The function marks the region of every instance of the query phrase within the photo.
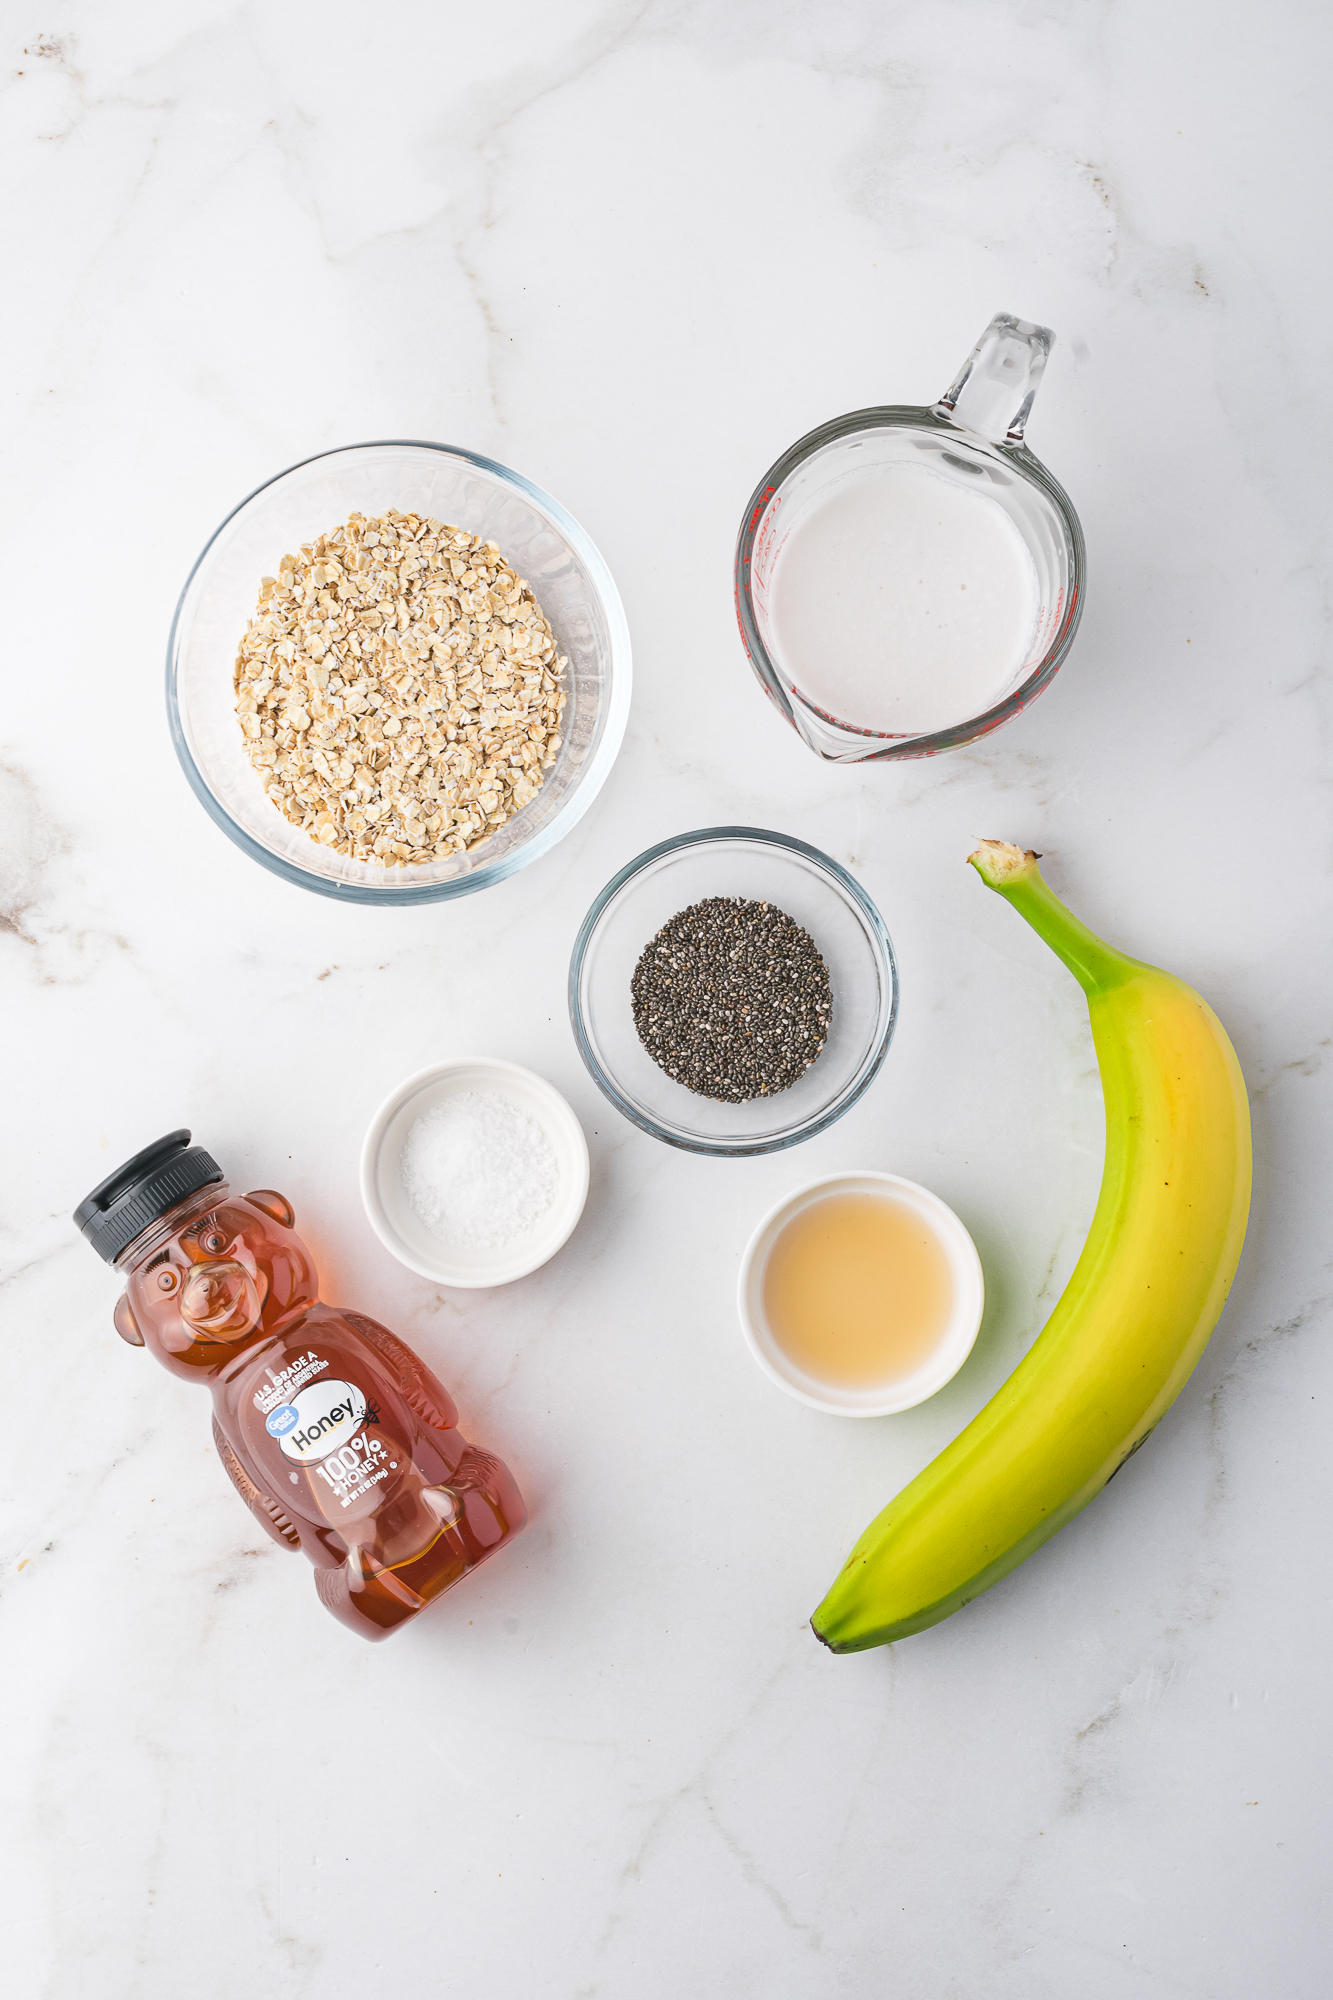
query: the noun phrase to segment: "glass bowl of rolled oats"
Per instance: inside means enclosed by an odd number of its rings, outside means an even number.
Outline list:
[[[620,747],[629,708],[632,654],[622,605],[605,561],[576,521],[551,497],[512,469],[458,447],[392,440],[337,449],[289,468],[253,493],[219,526],[196,563],[178,603],[168,648],[167,693],[172,736],[189,782],[211,817],[247,854],[290,882],[346,901],[408,905],[467,894],[504,879],[551,847],[591,805]]]

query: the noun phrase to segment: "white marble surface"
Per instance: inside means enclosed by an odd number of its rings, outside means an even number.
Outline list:
[[[16,2000],[349,2000],[361,1994],[958,2000],[1314,2000],[1329,1990],[1329,1012],[1324,522],[1328,484],[1327,13],[1303,0],[1270,5],[583,3],[220,6],[205,0],[20,0],[3,22],[5,361],[3,840],[5,1369],[3,1661],[5,1961]],[[265,876],[216,832],[185,787],[164,728],[160,665],[175,593],[210,528],[258,480],[320,447],[385,434],[449,439],[506,459],[565,500],[604,550],[625,596],[639,677],[626,747],[599,804],[561,848],[507,885],[454,907],[377,914],[335,907]],[[952,1622],[889,1651],[835,1660],[804,1623],[860,1527],[991,1393],[1037,1330],[1080,1244],[1100,1170],[1100,1099],[1078,992],[1048,953],[961,864],[977,834],[1031,841],[1089,921],[1201,986],[1231,1028],[1253,1089],[1258,1178],[1251,1236],[1231,1306],[1177,1409],[1106,1496],[1016,1576]],[[730,545],[751,482],[790,439],[846,407],[935,397],[995,309],[1046,320],[1060,335],[1029,436],[1082,511],[1092,572],[1083,632],[1054,690],[980,750],[884,770],[821,767],[767,709],[744,663],[730,613]],[[321,1613],[306,1570],[257,1535],[209,1451],[207,1402],[114,1337],[115,1280],[72,1233],[68,1211],[112,1164],[173,1124],[188,1122],[242,1184],[282,1184],[320,1253],[327,1296],[374,1310],[417,1344],[527,1488],[536,1518],[520,1545],[386,1648],[369,1649]],[[564,1012],[564,972],[577,919],[611,871],[650,840],[725,816],[798,833],[854,869],[883,909],[902,958],[902,1025],[881,1079],[851,1116],[798,1154],[724,1165],[673,1153],[619,1122],[583,1075]],[[757,1215],[798,1178],[857,1163],[908,1173],[957,1206],[983,1251],[992,1303],[973,1359],[947,1392],[911,1416],[856,1426],[788,1402],[746,1358],[731,1305],[736,1256]],[[567,1092],[589,1131],[594,1183],[583,1227],[555,1264],[500,1293],[444,1294],[392,1264],[360,1213],[355,1158],[368,1115],[394,1080],[444,1053],[477,1048],[530,1063]]]

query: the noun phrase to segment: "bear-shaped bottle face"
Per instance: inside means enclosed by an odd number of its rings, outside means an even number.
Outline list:
[[[271,1332],[317,1302],[317,1275],[311,1256],[292,1226],[293,1210],[281,1195],[265,1190],[236,1199],[219,1187],[217,1205],[191,1215],[180,1231],[152,1249],[129,1275],[126,1293],[115,1312],[116,1328],[132,1343],[146,1345],[175,1372],[216,1372],[258,1331]]]

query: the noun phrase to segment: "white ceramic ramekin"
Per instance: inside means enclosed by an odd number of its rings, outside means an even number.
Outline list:
[[[970,1352],[980,1326],[984,1304],[984,1282],[980,1261],[970,1235],[953,1211],[936,1196],[914,1182],[890,1174],[869,1170],[838,1173],[803,1185],[785,1197],[761,1221],[742,1256],[738,1286],[738,1307],[744,1336],[755,1361],[770,1380],[803,1403],[827,1413],[861,1417],[890,1415],[911,1409],[935,1394],[956,1374]],[[763,1307],[763,1278],[768,1259],[781,1229],[799,1212],[825,1196],[843,1194],[872,1194],[902,1202],[928,1226],[948,1258],[954,1298],[953,1308],[940,1339],[930,1356],[910,1375],[885,1384],[858,1388],[824,1382],[800,1369],[782,1350],[768,1326]]]
[[[581,1217],[589,1185],[589,1154],[583,1129],[564,1097],[539,1075],[514,1063],[494,1058],[464,1058],[434,1065],[406,1079],[381,1105],[367,1131],[361,1155],[361,1193],[368,1219],[384,1246],[406,1267],[448,1286],[472,1289],[505,1284],[530,1273],[548,1261],[567,1241]],[[492,1248],[453,1248],[440,1241],[415,1214],[402,1183],[401,1154],[412,1124],[441,1101],[465,1091],[498,1093],[511,1101],[541,1125],[556,1157],[559,1176],[550,1206],[531,1228],[507,1244]]]

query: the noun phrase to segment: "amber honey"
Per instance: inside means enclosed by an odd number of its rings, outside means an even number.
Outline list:
[[[800,1210],[779,1232],[763,1272],[763,1306],[770,1333],[790,1362],[815,1380],[845,1389],[897,1384],[913,1374],[941,1344],[955,1297],[949,1259],[933,1229],[911,1205],[887,1195],[843,1193],[825,1196]]]

